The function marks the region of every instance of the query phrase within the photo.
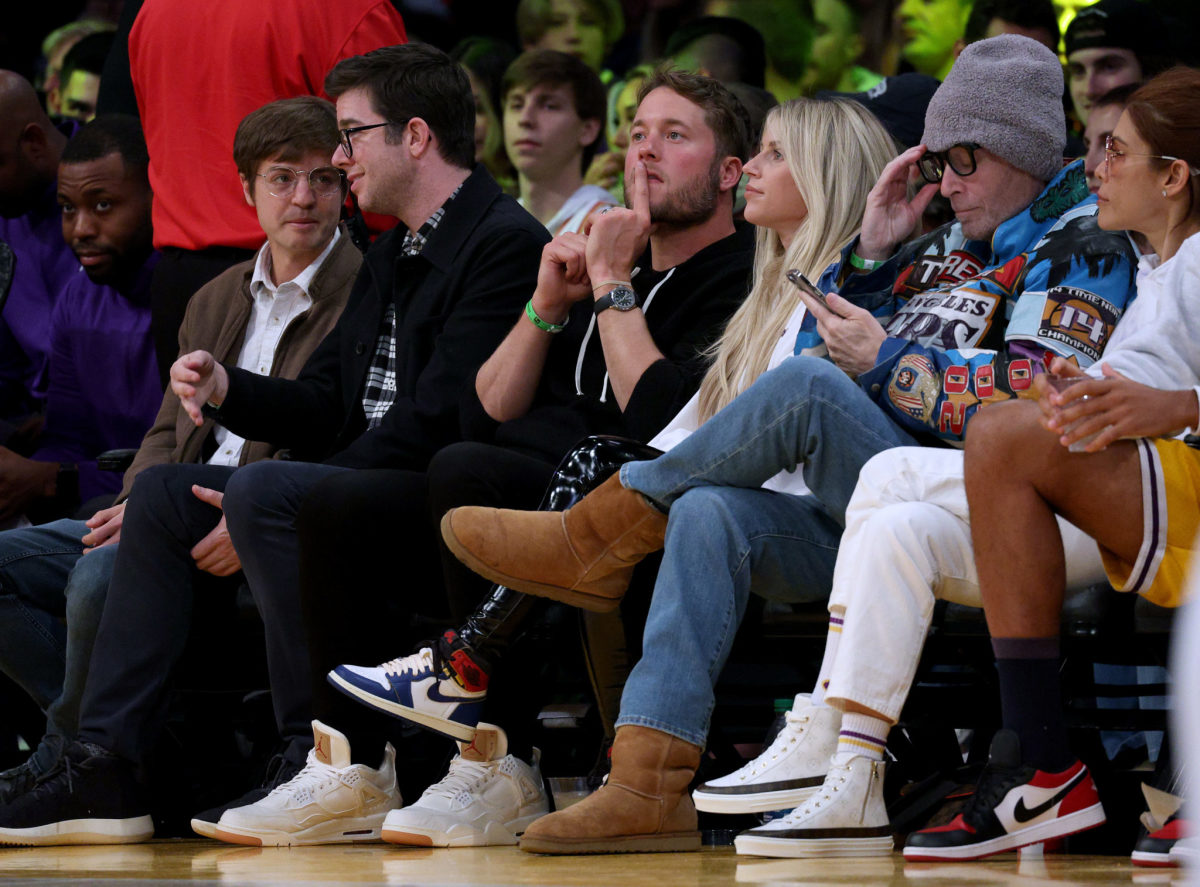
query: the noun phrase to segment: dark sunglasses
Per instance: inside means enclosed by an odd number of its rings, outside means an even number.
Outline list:
[[[952,146],[945,151],[939,152],[927,151],[918,161],[918,169],[923,179],[930,184],[939,184],[942,180],[947,165],[960,177],[966,177],[976,172],[977,164],[975,153],[981,146],[974,143],[961,143]]]

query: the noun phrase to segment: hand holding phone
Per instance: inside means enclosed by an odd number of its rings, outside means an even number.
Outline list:
[[[786,272],[787,279],[800,290],[815,300],[825,309],[832,311],[827,302],[825,293],[821,291],[801,272],[797,269],[793,269]]]

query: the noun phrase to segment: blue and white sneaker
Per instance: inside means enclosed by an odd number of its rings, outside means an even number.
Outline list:
[[[411,655],[389,661],[375,667],[340,665],[327,674],[327,679],[335,688],[368,706],[455,739],[470,742],[474,737],[487,693],[487,673],[470,654],[454,632],[448,630],[443,638]]]

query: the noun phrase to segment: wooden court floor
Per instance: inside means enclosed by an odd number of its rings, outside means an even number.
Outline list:
[[[853,885],[857,887],[928,884],[949,887],[1037,887],[1041,885],[1157,885],[1183,887],[1188,879],[1181,870],[1136,868],[1121,857],[1004,854],[986,862],[954,864],[906,864],[900,855],[874,859],[780,860],[739,858],[728,846],[691,853],[582,857],[539,857],[508,848],[435,850],[398,848],[386,845],[281,849],[236,847],[202,840],[164,840],[141,845],[106,847],[0,848],[0,882],[4,885],[119,887],[213,883],[245,885],[329,885],[334,884],[504,887],[508,885],[561,885],[565,887],[600,885],[652,885],[658,887],[714,887],[718,885]]]

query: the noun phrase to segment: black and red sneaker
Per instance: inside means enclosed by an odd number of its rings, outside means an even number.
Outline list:
[[[1177,865],[1177,861],[1170,858],[1171,851],[1178,841],[1191,835],[1190,822],[1173,814],[1160,829],[1145,835],[1139,839],[1131,855],[1131,859],[1134,865],[1150,867],[1164,867]]]
[[[903,852],[907,861],[971,860],[1068,835],[1104,824],[1105,815],[1089,771],[1080,760],[1058,773],[1048,773],[1021,763],[1019,739],[1011,730],[1000,730],[993,739],[988,764],[981,775],[976,791],[962,812],[948,824],[910,834]]]

